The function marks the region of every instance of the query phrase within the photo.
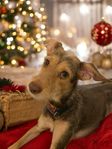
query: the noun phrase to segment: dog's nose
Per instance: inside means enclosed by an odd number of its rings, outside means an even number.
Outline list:
[[[34,94],[40,93],[42,90],[42,89],[37,83],[33,82],[32,81],[29,85],[29,90]]]

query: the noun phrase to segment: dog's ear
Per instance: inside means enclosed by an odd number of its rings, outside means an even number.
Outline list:
[[[47,55],[56,54],[60,54],[64,52],[64,50],[60,41],[59,43],[57,40],[53,39],[47,39],[45,45],[47,49]]]
[[[102,75],[100,73],[95,66],[91,63],[87,63],[81,62],[80,65],[80,67],[77,74],[78,75],[78,79],[81,80],[90,80],[92,78],[96,81],[105,81],[109,80],[107,79]]]

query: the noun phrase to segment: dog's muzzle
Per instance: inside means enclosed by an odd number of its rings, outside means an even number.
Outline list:
[[[32,81],[29,85],[29,89],[32,94],[37,94],[41,92],[42,92],[42,87],[38,84]]]

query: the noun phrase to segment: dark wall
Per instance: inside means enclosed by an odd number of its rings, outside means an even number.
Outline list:
[[[52,26],[53,22],[52,23],[53,11],[53,0],[40,0],[41,5],[43,3],[44,3],[47,11],[48,19],[48,25],[51,26]]]

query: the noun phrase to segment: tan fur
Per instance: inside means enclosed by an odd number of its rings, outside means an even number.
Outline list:
[[[53,139],[52,140],[50,149],[55,149],[57,144],[59,141],[59,140],[63,138],[64,133],[66,133],[66,131],[69,127],[70,124],[68,122],[62,121],[56,121],[54,125],[54,129],[55,127],[53,134]]]
[[[45,59],[45,63],[44,63],[42,68],[39,73],[38,76],[34,77],[28,87],[28,89],[31,95],[36,99],[46,99],[46,103],[50,99],[52,99],[58,103],[59,101],[60,103],[61,98],[71,92],[73,88],[73,84],[72,82],[75,76],[77,80],[78,78],[82,80],[93,78],[97,80],[105,80],[105,79],[96,69],[92,64],[88,64],[81,62],[78,58],[74,56],[72,52],[65,52],[63,48],[61,43],[55,40],[50,40],[46,43],[47,51],[47,56]],[[53,133],[53,137],[50,149],[57,149],[57,144],[61,142],[58,141],[62,141],[61,143],[63,143],[63,137],[65,142],[64,143],[67,143],[69,138],[68,137],[72,135],[72,134],[71,130],[67,131],[69,127],[70,130],[70,122],[59,119],[53,120],[50,116],[42,114],[39,119],[38,124],[32,128],[21,138],[14,144],[7,149],[18,149],[32,139],[37,136],[43,131],[49,129],[54,132]],[[60,76],[63,71],[67,71],[68,75],[65,79],[60,79]],[[67,136],[66,135],[66,130],[69,135]],[[47,62],[46,64],[46,60],[47,58]],[[33,91],[34,93],[31,92]],[[63,148],[62,146],[61,149]]]

